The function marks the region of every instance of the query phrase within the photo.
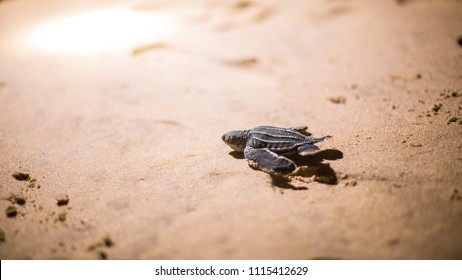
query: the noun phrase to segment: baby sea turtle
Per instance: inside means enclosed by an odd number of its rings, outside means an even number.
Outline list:
[[[302,156],[315,153],[321,149],[314,144],[332,137],[326,136],[319,138],[315,138],[308,136],[306,131],[307,127],[284,128],[269,126],[259,126],[249,130],[239,130],[227,132],[222,136],[222,140],[233,149],[236,151],[244,153],[244,157],[249,161],[249,165],[268,172],[291,172],[295,170],[297,166],[294,162],[285,156],[298,154]]]

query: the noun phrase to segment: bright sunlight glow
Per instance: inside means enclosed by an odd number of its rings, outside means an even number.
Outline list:
[[[147,14],[132,11],[127,8],[116,8],[114,9],[91,12],[76,16],[62,19],[40,27],[33,32],[29,38],[28,43],[30,46],[54,53],[92,53],[110,50],[116,50],[130,47],[134,47],[138,44],[157,40],[161,40],[171,31],[172,19],[164,15],[151,13]]]

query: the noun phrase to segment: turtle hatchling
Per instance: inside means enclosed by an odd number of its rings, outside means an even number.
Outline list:
[[[319,138],[314,138],[307,135],[306,131],[307,127],[284,128],[269,126],[259,126],[249,130],[239,130],[227,132],[222,136],[222,140],[233,149],[236,151],[244,153],[244,157],[249,161],[249,165],[268,172],[276,172],[289,173],[295,170],[297,166],[292,160],[286,157],[292,155],[307,155],[312,154],[320,150],[315,144],[331,137],[332,136],[326,136]]]

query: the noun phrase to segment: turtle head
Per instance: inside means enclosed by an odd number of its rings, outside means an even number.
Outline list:
[[[222,140],[229,146],[236,151],[240,152],[244,151],[247,140],[248,135],[248,131],[244,130],[237,130],[235,131],[231,131],[226,133],[222,136]]]

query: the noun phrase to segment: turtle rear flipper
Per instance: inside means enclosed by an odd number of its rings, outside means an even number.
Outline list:
[[[313,154],[319,151],[321,149],[315,145],[311,144],[304,144],[306,145],[299,146],[297,149],[299,155],[303,156]]]
[[[307,130],[308,128],[308,126],[300,126],[296,127],[292,127],[291,129],[302,133],[303,132]]]
[[[262,170],[269,172],[277,172],[290,173],[296,169],[295,163],[291,160],[283,156],[280,156],[266,148],[260,149],[256,149],[249,146],[245,148],[244,153],[245,158],[250,161],[249,165],[254,166],[250,163],[254,163],[256,167]]]
[[[307,130],[308,128],[308,126],[298,126],[300,127],[295,127],[289,128],[300,133],[306,136],[310,136],[313,134],[311,133]]]
[[[312,143],[316,143],[321,142],[328,139],[332,138],[332,136],[323,136],[325,137],[317,138],[310,138],[311,142]]]

